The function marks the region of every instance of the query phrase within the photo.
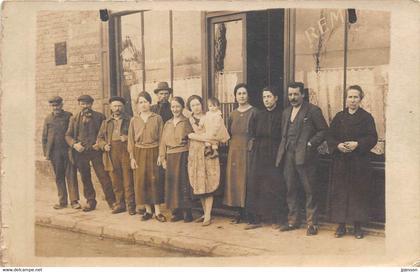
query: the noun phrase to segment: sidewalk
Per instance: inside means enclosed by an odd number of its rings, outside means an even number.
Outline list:
[[[376,257],[385,256],[385,239],[380,233],[368,235],[362,240],[356,240],[351,234],[339,239],[334,238],[331,226],[322,226],[318,236],[307,237],[305,229],[282,233],[270,226],[246,231],[243,224],[236,225],[230,224],[230,219],[223,217],[213,217],[213,224],[207,227],[203,227],[197,223],[172,222],[161,223],[155,220],[142,222],[139,215],[131,216],[126,213],[113,215],[103,199],[99,188],[95,185],[98,190],[98,205],[95,211],[87,213],[69,208],[55,211],[52,206],[56,201],[56,191],[54,182],[51,178],[37,178],[36,191],[36,224],[99,236],[132,241],[136,243],[188,252],[205,256],[225,257],[244,256],[266,256],[319,255],[346,256],[352,259],[360,257],[366,261],[366,265],[374,265]],[[369,256],[374,258],[365,258]]]

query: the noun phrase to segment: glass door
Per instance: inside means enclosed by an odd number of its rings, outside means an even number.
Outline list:
[[[233,92],[235,85],[242,82],[246,82],[246,13],[239,14],[227,15],[208,18],[209,48],[209,80],[208,97],[217,97],[221,103],[221,110],[226,123],[230,112],[234,110],[235,100]]]

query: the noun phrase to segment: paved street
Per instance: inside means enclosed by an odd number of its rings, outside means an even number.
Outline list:
[[[369,235],[361,240],[356,240],[351,234],[340,239],[333,238],[333,231],[322,228],[319,235],[311,237],[305,235],[305,228],[283,234],[270,226],[246,231],[243,224],[233,225],[229,223],[230,219],[223,217],[214,217],[214,223],[207,227],[202,227],[201,224],[180,222],[172,223],[161,223],[155,220],[141,222],[139,216],[130,216],[126,213],[112,215],[106,204],[102,199],[102,195],[98,192],[98,205],[97,210],[87,213],[69,208],[55,211],[52,207],[56,200],[55,184],[51,179],[38,177],[36,188],[36,224],[50,227],[102,237],[123,240],[142,245],[147,245],[160,248],[181,251],[187,254],[207,256],[284,256],[302,255],[301,262],[305,263],[305,259],[317,256],[333,256],[335,261],[347,265],[369,265],[378,264],[379,260],[385,261],[385,238],[377,235]],[[69,251],[69,256],[73,255]]]
[[[35,255],[41,257],[45,256],[50,257],[125,257],[178,257],[195,256],[190,253],[189,254],[182,252],[164,249],[156,247],[141,245],[131,242],[95,236],[53,228],[40,226],[36,226],[35,231]]]

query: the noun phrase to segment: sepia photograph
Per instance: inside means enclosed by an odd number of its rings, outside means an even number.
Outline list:
[[[19,80],[18,69],[13,70],[13,61],[4,61],[2,81],[2,266],[79,266],[86,261],[85,266],[343,266],[420,266],[420,254],[418,125],[419,95],[401,92],[410,85],[412,93],[418,88],[419,56],[418,52],[419,32],[419,3],[407,1],[403,7],[413,28],[400,32],[393,25],[405,20],[390,7],[322,4],[296,5],[280,1],[257,5],[228,5],[160,5],[156,3],[114,6],[110,3],[83,8],[67,3],[27,8],[33,30],[30,44],[7,35],[8,26],[18,26],[19,19],[3,26],[2,47],[14,42],[14,47],[31,48],[32,52],[18,56],[31,59],[22,92],[13,93],[13,78]],[[7,104],[14,95],[31,107],[24,116]],[[403,81],[402,70],[415,77],[411,83],[391,83],[395,79]],[[17,15],[6,7],[17,3],[3,2],[2,14]],[[411,62],[405,68],[394,61],[408,57]],[[25,118],[25,125],[32,126],[29,133],[17,123]],[[18,236],[23,222],[29,234]],[[407,143],[412,143],[412,158],[401,154],[411,150]],[[10,158],[11,146],[21,146]],[[16,255],[23,242],[30,246]],[[19,202],[13,197],[23,187]],[[393,38],[398,33],[404,33],[403,38]],[[400,99],[412,104],[406,108]],[[401,247],[411,241],[405,252]],[[25,141],[18,143],[13,134]],[[408,45],[405,53],[400,43]],[[15,120],[6,117],[15,114]]]

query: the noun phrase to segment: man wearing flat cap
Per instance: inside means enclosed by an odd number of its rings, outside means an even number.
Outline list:
[[[80,209],[78,186],[77,182],[76,171],[73,166],[69,163],[67,150],[68,146],[65,140],[65,134],[68,128],[69,122],[72,115],[71,113],[63,110],[63,99],[59,96],[54,96],[48,100],[51,107],[52,111],[45,119],[43,127],[42,142],[43,152],[46,159],[51,161],[54,173],[58,193],[59,203],[53,206],[54,209],[61,209],[67,207],[68,203],[67,191],[69,196],[71,207],[75,209]]]
[[[130,116],[124,112],[126,101],[123,97],[117,96],[110,98],[109,102],[111,111],[111,116],[103,121],[98,135],[97,142],[101,150],[103,150],[103,161],[106,172],[107,170],[111,178],[113,189],[116,199],[116,203],[112,212],[114,214],[123,212],[127,210],[131,216],[132,215],[136,214],[136,206],[134,196],[134,183],[132,173],[130,166],[130,159],[127,149],[128,129],[130,121]]]
[[[87,205],[82,210],[86,212],[94,210],[97,204],[96,195],[91,178],[91,169],[90,164],[91,162],[101,185],[108,205],[112,209],[115,203],[115,199],[110,178],[104,167],[102,159],[102,153],[96,142],[99,130],[105,117],[102,113],[91,110],[94,99],[88,95],[81,95],[78,100],[81,111],[71,118],[69,127],[66,133],[65,139],[71,148],[70,153],[70,159],[76,166],[80,173],[84,189],[84,195],[87,201]]]
[[[164,123],[173,117],[170,106],[169,99],[173,91],[169,86],[167,82],[159,82],[156,89],[154,91],[158,98],[158,100],[157,104],[151,106],[151,111],[155,113],[160,115],[162,118]]]

